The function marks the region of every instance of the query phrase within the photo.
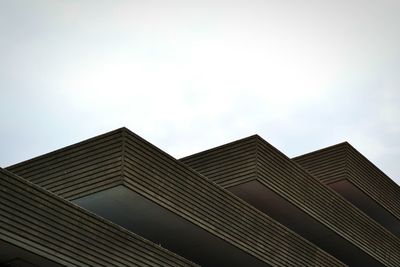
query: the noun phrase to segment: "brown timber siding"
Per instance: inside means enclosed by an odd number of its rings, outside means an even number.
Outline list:
[[[6,169],[66,199],[78,198],[83,196],[122,184],[122,178],[121,174],[122,164],[122,134],[121,130],[116,130],[52,152],[9,167]]]
[[[120,144],[122,149],[121,156],[121,179],[124,185],[184,218],[232,244],[271,266],[346,266],[322,250],[243,201],[215,184],[128,130],[123,128],[100,137],[101,142],[113,142],[107,138],[112,135],[121,140]],[[73,192],[80,196],[86,191],[79,188],[79,177],[85,177],[86,171],[80,171],[79,161],[71,160],[76,163],[62,164],[64,156],[68,162],[75,157],[70,150],[91,165],[84,154],[96,149],[97,139],[90,140],[27,162],[13,166],[9,169],[32,177],[33,172],[38,177],[47,177],[47,172],[56,177],[61,177],[65,172],[69,173],[73,170],[75,178],[69,177],[72,181],[73,189],[66,197],[71,199],[76,197]],[[92,164],[102,167],[104,161],[96,158]],[[90,179],[101,179],[102,172],[96,172]],[[53,184],[52,180],[44,179],[49,181],[42,186],[46,187]],[[62,182],[55,192],[63,192]],[[58,162],[57,167],[52,168],[52,162]],[[79,153],[80,144],[86,149]],[[95,183],[88,182],[96,190]],[[104,149],[106,156],[108,150]]]
[[[256,154],[257,140],[251,135],[250,137],[231,143],[230,146],[225,148],[222,154],[220,149],[211,149],[179,160],[181,161],[219,185],[226,188],[240,184],[249,181],[257,179],[256,166]]]
[[[229,164],[223,163],[229,158],[234,162],[235,158],[240,155],[241,148],[250,143],[257,143],[254,161],[256,174],[254,178],[299,208],[313,218],[317,220],[386,266],[399,266],[400,258],[400,240],[336,193],[294,162],[257,135],[181,159],[184,163],[201,173],[210,169],[217,169],[217,171],[209,173],[210,177],[204,174],[208,178],[218,183],[221,177],[227,177],[231,173],[237,173],[241,163]],[[332,181],[344,177],[345,172],[341,170],[331,170],[322,167],[319,173],[324,174],[324,179]],[[343,166],[346,162],[345,157],[338,157],[333,162],[333,166]],[[221,185],[225,187],[229,186],[229,182],[225,181]]]
[[[187,260],[164,249],[138,236],[75,205],[7,171],[0,169],[0,239],[65,266],[144,266],[197,266]]]
[[[183,164],[134,134],[126,130],[126,141],[124,147],[124,179],[126,186],[150,199],[237,247],[241,249],[272,266],[343,266],[345,265],[301,237],[243,201],[200,175]]]
[[[347,142],[329,147],[294,158],[293,160],[299,164],[317,178],[326,184],[336,181],[346,179],[354,184],[366,194],[400,220],[400,187],[378,168]],[[333,164],[340,160],[341,164]]]

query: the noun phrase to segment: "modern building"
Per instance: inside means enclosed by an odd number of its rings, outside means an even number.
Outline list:
[[[349,144],[343,143],[291,159],[256,135],[233,142],[177,160],[125,128],[113,131],[0,170],[0,266],[26,267],[71,266],[195,266],[215,267],[318,266],[355,266],[359,267],[400,266],[400,187]]]

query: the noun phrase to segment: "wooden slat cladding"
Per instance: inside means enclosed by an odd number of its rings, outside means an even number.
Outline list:
[[[0,239],[28,251],[65,266],[192,266],[196,265],[164,249],[142,238],[75,205],[19,177],[4,170],[0,169]]]
[[[400,220],[400,188],[397,184],[354,148],[350,145],[348,145],[348,179],[372,198],[396,217]]]
[[[226,188],[238,184],[256,179],[256,141],[252,136],[236,142],[233,142],[223,146],[196,154],[181,159],[179,160],[205,176],[209,179]]]
[[[122,183],[121,178],[122,160],[122,135],[123,129],[119,129],[112,132],[69,146],[30,160],[9,167],[6,169],[65,198],[70,199],[83,196],[97,190],[103,190]]]
[[[125,186],[154,201],[163,207],[168,209],[246,252],[270,266],[346,266],[325,252],[225,190],[206,178],[137,136],[126,129],[118,130],[77,144],[17,165],[11,166],[9,169],[56,193],[68,199],[73,199],[93,193],[116,185],[123,180]],[[250,142],[246,147],[240,148],[238,152],[243,153],[244,164],[238,169],[232,169],[238,179],[234,183],[245,181],[241,178],[246,175],[246,179],[254,179],[254,153],[251,148],[255,146]],[[208,169],[209,174],[220,172],[218,164]],[[219,181],[226,181],[229,186],[233,183],[228,176]],[[117,166],[120,161],[122,166]],[[229,157],[223,160],[229,161]],[[225,166],[229,168],[228,162]]]
[[[243,139],[243,144],[256,143],[256,179],[269,188],[289,201],[307,214],[338,234],[386,266],[397,266],[400,261],[400,240],[394,236],[381,226],[330,189],[310,174],[315,174],[326,183],[346,178],[346,169],[347,161],[345,148],[341,145],[335,146],[332,151],[321,150],[328,156],[323,161],[316,163],[312,160],[302,159],[302,163],[308,164],[305,170],[258,136],[253,136],[253,143],[249,138]],[[240,155],[240,140],[211,150],[193,155],[183,159],[186,164],[201,173],[204,169],[208,169],[211,165],[218,166],[219,158],[226,158],[225,151],[236,151]],[[219,173],[213,173],[212,180],[218,182],[220,177],[229,177],[224,171],[230,172],[221,167]],[[229,182],[225,181],[219,185],[225,187]],[[236,166],[231,165],[230,168],[237,170]],[[234,154],[229,157],[235,159]]]
[[[304,169],[306,170],[325,184],[326,184],[347,178],[347,166],[348,162],[347,157],[347,143],[341,143],[336,145],[297,157],[293,158],[292,160],[300,165]]]
[[[124,173],[126,186],[197,225],[255,257],[271,266],[345,266],[345,265],[298,235],[275,221],[269,217],[207,179],[180,162],[129,131],[127,131],[124,149]]]
[[[329,147],[294,158],[295,161],[316,177],[325,183],[331,182],[333,178],[327,178],[326,172],[332,174],[341,173],[344,175],[336,176],[336,180],[340,179],[346,179],[355,185],[371,198],[400,220],[400,187],[378,168],[353,147],[347,143],[342,143],[337,145]],[[343,163],[339,165],[333,163],[339,159]],[[329,175],[333,177],[336,175]]]
[[[265,141],[260,139],[258,150],[258,179],[270,188],[280,194],[314,218],[322,223],[379,261],[387,266],[397,266],[400,261],[400,240],[361,211],[319,181]]]

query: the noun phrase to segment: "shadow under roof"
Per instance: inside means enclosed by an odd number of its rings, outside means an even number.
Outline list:
[[[181,161],[219,185],[229,190],[283,224],[292,229],[327,251],[350,266],[397,266],[400,261],[400,240],[390,232],[309,173],[260,137],[255,135],[183,158]],[[358,256],[348,256],[350,252]]]
[[[223,243],[218,264],[224,259],[226,265],[232,262],[232,254],[226,253],[233,250],[242,252],[237,254],[247,257],[261,266],[346,266],[327,253],[266,215],[185,165],[126,129],[122,128],[106,134],[10,167],[8,169],[56,194],[82,205],[111,220],[119,222],[130,230],[152,235],[151,231],[146,230],[146,222],[138,229],[133,227],[141,224],[123,218],[124,211],[147,212],[131,215],[140,217],[142,215],[149,219],[159,218],[173,221],[183,228],[177,240],[170,238],[163,240],[163,234],[152,237],[153,241],[170,248],[182,241],[186,234],[193,237],[202,230],[206,239],[201,245],[211,241],[214,246],[209,247],[209,253],[215,253],[215,244]],[[117,208],[120,200],[125,208],[114,213],[103,207]],[[158,231],[163,230],[168,231],[168,223],[160,222]],[[189,257],[194,250],[189,248],[180,255]],[[213,266],[218,263],[205,259],[206,264]],[[201,264],[203,259],[195,255],[193,259]],[[107,194],[116,194],[118,198],[108,198]],[[142,209],[134,204],[151,207]],[[164,216],[152,216],[155,214],[168,214]],[[135,199],[139,201],[126,201],[126,199]],[[96,203],[96,198],[103,202]]]
[[[293,158],[293,160],[319,180],[337,192],[397,236],[400,237],[400,187],[365,157],[352,146],[349,143],[345,142]]]
[[[0,263],[7,263],[13,266],[23,266],[28,262],[37,266],[49,267],[64,266],[181,266],[196,266],[195,264],[131,232],[57,196],[36,185],[27,181],[16,175],[0,168]]]

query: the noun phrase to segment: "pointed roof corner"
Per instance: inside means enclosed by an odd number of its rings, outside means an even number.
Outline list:
[[[342,142],[337,144],[314,151],[292,158],[292,160],[298,164],[304,169],[321,181],[327,183],[336,181],[344,179],[347,179],[348,151],[351,146],[348,142]]]
[[[111,186],[121,183],[122,179],[123,137],[124,128],[120,128],[45,154],[5,168],[11,172],[37,184],[51,189],[50,191],[63,197],[69,199],[84,195],[87,192],[92,192],[96,190],[102,190]],[[68,190],[64,189],[68,186]]]
[[[248,181],[256,179],[256,171],[257,159],[256,155],[257,151],[257,144],[260,138],[258,135],[253,135],[213,148],[185,157],[179,160],[196,171],[202,174],[209,179],[227,187],[239,184]]]
[[[364,208],[360,199],[372,200],[400,221],[400,187],[353,146],[346,141],[341,143],[312,152],[293,158],[293,160],[323,183],[333,187],[336,182],[340,182],[335,190],[368,214],[371,212],[372,208]],[[340,191],[339,184],[343,187],[346,183],[346,192]],[[387,215],[387,222],[396,220],[390,219],[390,215]],[[375,218],[375,214],[369,214]],[[372,206],[377,204],[370,204]]]
[[[104,193],[107,197],[93,205],[93,210],[116,211],[130,222],[132,232],[139,226],[144,232],[148,227],[147,222],[153,220],[160,233],[170,226],[171,218],[182,223],[182,229],[190,225],[193,236],[197,236],[197,230],[205,230],[214,247],[221,247],[220,242],[225,242],[231,248],[245,251],[241,256],[243,262],[250,260],[260,265],[246,264],[252,266],[263,266],[267,263],[277,260],[295,265],[300,262],[304,265],[327,265],[343,266],[339,260],[345,260],[356,266],[378,266],[377,262],[395,267],[400,258],[399,240],[355,206],[330,189],[329,182],[352,178],[356,186],[392,214],[400,214],[400,188],[389,188],[387,180],[347,142],[342,143],[291,159],[270,144],[257,134],[177,160],[125,127],[121,127],[113,131],[10,167],[10,171],[67,200],[86,201],[91,194]],[[161,228],[154,211],[172,215],[164,222],[167,227]],[[228,261],[238,263],[228,250],[223,249],[224,256]],[[215,251],[202,239],[193,248],[198,248],[198,244],[208,248],[211,256]],[[143,218],[143,214],[149,219],[146,223],[135,223],[131,218]],[[176,233],[186,240],[196,240],[183,234],[176,228]],[[131,216],[135,204],[139,215]],[[318,229],[310,237],[310,230],[314,228]],[[175,233],[169,240],[177,242]],[[333,244],[341,250],[331,246],[334,237]],[[119,209],[122,202],[124,209]]]
[[[344,153],[345,153],[347,148],[350,147],[352,147],[350,143],[346,141],[345,141],[326,147],[322,148],[300,155],[293,157],[292,159],[296,161],[298,160],[300,161],[301,159],[310,157],[318,155],[322,155],[327,152],[329,153],[329,152],[334,150],[338,152],[340,151]]]
[[[337,228],[344,232],[357,233],[353,236],[368,236],[367,230],[360,226],[368,223],[373,231],[379,232],[379,236],[385,235],[385,239],[389,240],[395,244],[397,239],[355,206],[350,204],[351,200],[346,200],[337,192],[329,188],[329,184],[339,182],[338,186],[345,186],[345,190],[351,190],[350,186],[342,183],[352,178],[355,171],[349,172],[352,165],[357,166],[352,160],[352,147],[347,141],[291,159],[281,152],[258,135],[253,136],[207,150],[185,158],[182,161],[220,186],[232,192],[259,209],[270,213],[288,224],[296,220],[296,214],[289,219],[287,214],[280,215],[275,204],[279,203],[278,207],[293,207],[329,229]],[[360,257],[359,262],[366,260],[360,265],[371,266],[372,260]],[[375,254],[374,248],[362,245],[364,250],[371,255]],[[340,241],[344,244],[349,241],[358,247],[358,241],[354,240]],[[400,192],[392,195],[392,200],[399,196]],[[340,211],[341,217],[337,218],[337,211]],[[351,223],[357,220],[358,225]],[[324,242],[317,238],[318,242]],[[268,205],[269,201],[274,204]],[[378,254],[373,256],[379,258]]]

